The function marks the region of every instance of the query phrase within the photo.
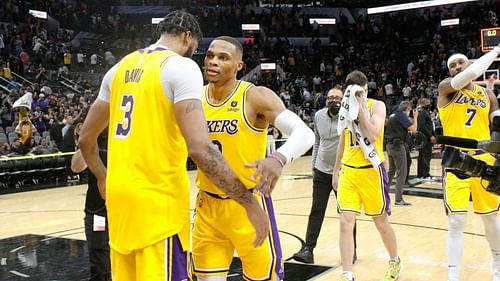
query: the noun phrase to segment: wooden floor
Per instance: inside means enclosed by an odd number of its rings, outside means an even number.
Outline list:
[[[84,240],[83,225],[83,210],[86,186],[71,186],[45,190],[4,195],[0,196],[0,239],[28,233],[58,236]],[[397,236],[400,254],[403,262],[402,280],[446,280],[446,252],[445,247],[447,223],[441,199],[406,196],[405,199],[414,205],[410,208],[393,208],[393,214],[390,219]],[[281,241],[285,258],[291,257],[293,253],[300,249],[300,240],[284,232],[290,233],[304,238],[311,204],[311,178],[310,157],[304,157],[287,166],[273,196],[278,225],[281,231]],[[358,220],[358,261],[354,267],[355,277],[361,281],[381,280],[386,268],[387,255],[378,233],[370,219],[361,215]],[[490,267],[490,254],[487,243],[483,236],[484,232],[481,219],[477,215],[469,214],[465,237],[465,254],[462,268],[462,280],[491,280]],[[335,268],[315,280],[339,280],[341,272],[338,241],[339,219],[335,206],[335,199],[332,195],[315,254],[316,264],[334,266]],[[432,175],[440,175],[439,160],[432,160]],[[192,199],[196,194],[196,189],[192,185]],[[415,160],[411,170],[415,171]],[[440,185],[430,184],[435,187]]]

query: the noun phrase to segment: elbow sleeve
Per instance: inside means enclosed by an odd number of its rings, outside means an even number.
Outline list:
[[[281,131],[284,136],[289,138],[287,140],[277,151],[286,157],[288,163],[299,157],[308,151],[314,143],[315,139],[313,131],[295,114],[289,110],[285,110],[278,115],[274,123],[274,126]]]

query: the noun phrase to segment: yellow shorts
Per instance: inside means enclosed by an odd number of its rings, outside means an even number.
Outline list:
[[[261,246],[254,248],[252,244],[255,238],[255,231],[247,217],[245,209],[234,200],[216,198],[200,190],[197,200],[192,236],[193,242],[192,248],[193,270],[196,275],[224,275],[228,273],[235,249],[241,259],[243,270],[243,279],[248,280],[272,280],[273,276],[277,275],[284,279],[284,268],[280,242],[271,199],[257,194],[254,195],[269,216],[270,230],[268,237]]]
[[[387,173],[383,163],[377,168],[354,168],[343,165],[340,172],[337,198],[338,202],[338,209],[340,213],[350,212],[360,214],[362,207],[366,215],[371,216],[379,216],[386,213],[390,216],[390,209],[389,186]]]
[[[465,179],[460,179],[450,172],[445,172],[443,176],[444,197],[444,201],[447,212],[454,214],[462,214],[468,212],[469,204],[469,199],[472,195],[472,203],[475,213],[480,214],[489,214],[499,210],[500,206],[500,197],[493,194],[485,190],[489,182],[477,177],[473,177]],[[491,165],[494,163],[494,157],[487,153],[484,154],[473,156],[476,159],[481,160]]]
[[[188,256],[187,251],[183,249],[178,236],[175,235],[148,247],[134,251],[129,254],[121,254],[111,249],[110,251],[112,279],[118,281],[149,281],[153,280],[158,281],[186,281],[191,280],[190,272],[188,269]]]

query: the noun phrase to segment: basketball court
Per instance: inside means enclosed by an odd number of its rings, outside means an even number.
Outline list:
[[[78,185],[34,191],[1,195],[0,200],[0,280],[88,280],[88,260],[83,224],[83,213],[86,185]],[[336,201],[332,193],[321,233],[315,251],[315,265],[307,265],[293,261],[290,257],[300,249],[304,239],[311,202],[312,189],[311,158],[307,156],[299,159],[286,167],[273,195],[276,215],[285,260],[286,280],[339,280],[341,273],[339,247],[339,216],[336,211]],[[412,203],[413,207],[392,207],[393,212],[390,221],[396,233],[403,265],[402,280],[446,280],[446,249],[447,221],[440,197],[440,182],[424,182],[412,178],[416,186],[407,190],[413,195],[406,195],[405,200]],[[388,258],[384,247],[370,218],[363,215],[358,217],[358,246],[357,250],[358,260],[354,267],[357,280],[369,281],[381,279],[385,272]],[[484,234],[483,225],[479,216],[469,214],[465,237],[465,253],[463,261],[462,280],[490,280],[490,254]],[[235,258],[228,280],[241,280],[239,259]],[[440,159],[432,159],[431,171],[433,176],[440,176]],[[191,203],[193,204],[197,190],[191,185]],[[413,159],[411,175],[415,175],[416,159]],[[195,171],[190,171],[191,183],[194,183]]]

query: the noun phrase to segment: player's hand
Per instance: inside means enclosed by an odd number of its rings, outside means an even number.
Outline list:
[[[105,177],[97,180],[98,188],[100,195],[103,200],[106,200],[106,179]]]
[[[256,247],[260,246],[266,239],[269,234],[269,224],[268,217],[261,206],[256,201],[251,204],[245,206],[248,217],[256,232],[256,236],[252,246]]]
[[[332,187],[336,192],[338,189],[339,175],[339,171],[334,171],[332,178]]]
[[[435,136],[431,136],[430,139],[430,143],[432,144],[436,144],[437,142],[437,140]]]
[[[264,159],[245,164],[245,167],[250,168],[256,168],[256,170],[252,176],[252,180],[259,180],[255,188],[256,190],[260,192],[266,196],[270,195],[274,189],[277,182],[282,173],[283,168],[277,159],[269,157]]]

